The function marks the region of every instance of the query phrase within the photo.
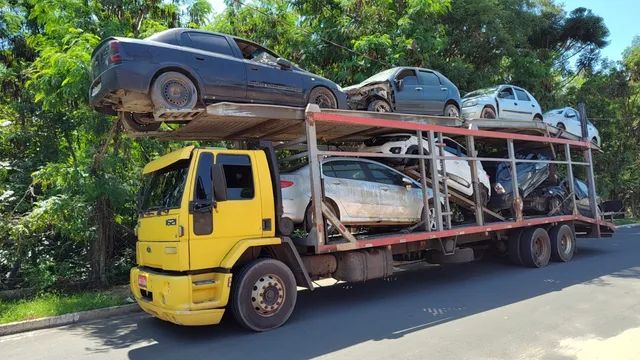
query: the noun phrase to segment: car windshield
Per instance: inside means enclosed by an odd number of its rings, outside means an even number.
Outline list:
[[[391,135],[386,135],[374,137],[364,141],[365,146],[377,146],[382,145],[388,142],[397,142],[406,141],[410,139],[412,135],[398,134]]]
[[[143,186],[138,198],[138,210],[141,212],[155,211],[176,208],[180,207],[180,205],[187,177],[189,164],[189,160],[181,160],[167,167],[143,176]]]
[[[544,113],[545,115],[550,114],[562,114],[564,111],[564,109],[552,109],[554,110],[550,110]]]
[[[491,88],[487,88],[473,91],[466,94],[463,98],[476,97],[474,96],[486,95],[494,93],[498,90],[498,87],[489,87]]]
[[[380,82],[388,80],[389,78],[393,73],[396,69],[397,68],[393,68],[381,72],[374,75],[363,81],[362,83],[369,83]]]

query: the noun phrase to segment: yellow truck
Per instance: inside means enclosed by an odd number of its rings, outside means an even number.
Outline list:
[[[355,282],[389,276],[398,268],[416,261],[447,263],[473,260],[476,252],[491,247],[499,248],[516,263],[536,267],[546,266],[550,259],[568,262],[574,253],[576,236],[606,236],[614,228],[597,217],[587,218],[574,210],[572,214],[525,217],[517,210],[514,219],[505,219],[485,209],[478,197],[469,207],[475,210],[475,224],[452,224],[447,187],[443,185],[429,200],[424,196],[424,213],[436,222],[433,228],[424,221],[413,226],[363,234],[351,231],[340,222],[339,215],[326,204],[323,192],[321,163],[324,156],[389,157],[385,154],[343,152],[319,146],[318,141],[357,141],[372,134],[410,131],[427,140],[428,153],[405,155],[419,161],[422,189],[427,189],[427,176],[431,184],[444,184],[434,162],[445,160],[437,153],[438,139],[444,134],[466,140],[470,150],[468,159],[475,180],[473,185],[478,187],[474,140],[506,141],[509,157],[482,161],[518,161],[513,155],[513,140],[555,147],[560,154],[554,163],[567,165],[571,178],[573,166],[585,166],[591,171],[591,142],[548,136],[548,128],[538,135],[498,131],[495,119],[490,124],[492,131],[466,127],[437,125],[445,120],[423,118],[419,121],[407,121],[401,115],[360,113],[344,111],[316,111],[290,117],[269,114],[248,119],[246,110],[229,115],[211,116],[191,121],[200,132],[184,132],[171,135],[178,139],[202,137],[209,139],[231,138],[254,139],[260,134],[269,139],[278,140],[277,148],[302,146],[306,151],[294,158],[307,157],[310,165],[311,210],[316,220],[308,233],[293,238],[293,223],[283,215],[278,162],[274,146],[265,141],[248,141],[245,150],[188,146],[151,161],[143,169],[143,188],[140,193],[136,251],[137,265],[130,272],[130,283],[135,299],[144,311],[164,320],[183,325],[203,325],[218,324],[228,309],[242,326],[255,331],[264,331],[283,325],[294,311],[298,286],[313,290],[312,280],[326,278]],[[571,155],[577,151],[584,152],[586,161],[572,163]],[[332,223],[339,234],[326,236],[326,222]],[[513,165],[513,188],[518,188],[516,169]],[[523,203],[516,195],[514,205]],[[218,138],[206,134],[221,134]]]

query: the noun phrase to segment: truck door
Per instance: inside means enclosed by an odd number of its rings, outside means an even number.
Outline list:
[[[255,170],[255,160],[251,155],[236,152],[232,153],[217,152],[214,163],[223,164],[227,185],[227,200],[216,204],[212,203],[212,210],[208,213],[208,217],[200,214],[191,209],[192,217],[190,236],[191,269],[211,268],[217,266],[217,261],[221,260],[229,249],[239,240],[249,238],[256,238],[262,236],[262,208],[257,183],[258,179]],[[194,201],[198,201],[202,198],[213,200],[212,172],[213,154],[203,150],[198,161],[198,166],[193,185],[194,191]]]
[[[195,50],[184,53],[187,58],[186,64],[191,64],[201,78],[202,83],[203,97],[206,101],[237,100],[244,100],[246,96],[246,69],[243,60],[237,58],[225,36],[190,31],[182,34],[181,43]]]
[[[268,50],[253,43],[236,39],[236,42],[242,53],[246,67],[247,77],[247,98],[259,103],[266,103],[282,105],[301,106],[305,104],[302,75],[294,68],[283,69],[276,63],[277,56]]]

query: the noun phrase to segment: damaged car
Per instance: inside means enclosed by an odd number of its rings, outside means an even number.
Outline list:
[[[354,110],[365,110],[377,112],[394,112],[412,114],[435,115],[456,117],[460,116],[461,103],[459,90],[451,81],[437,71],[427,69],[411,67],[395,67],[379,73],[357,84],[342,89],[347,95],[349,107]]]

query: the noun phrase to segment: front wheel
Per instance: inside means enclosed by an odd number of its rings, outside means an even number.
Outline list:
[[[494,119],[496,118],[496,114],[494,109],[488,106],[482,109],[480,116],[480,118],[487,119]]]
[[[335,109],[338,107],[336,98],[332,92],[332,91],[325,87],[319,86],[312,90],[309,96],[308,103],[311,104],[317,104],[321,108]]]
[[[375,99],[375,100],[369,103],[368,106],[367,110],[373,112],[392,112],[390,104],[386,101],[381,99]]]
[[[543,121],[543,120],[542,116],[538,115],[535,115],[533,118],[534,121]]]
[[[231,309],[236,320],[240,325],[248,329],[259,332],[274,329],[284,324],[293,312],[297,297],[297,289],[295,279],[291,270],[283,262],[270,258],[260,258],[245,265],[238,274],[234,276],[231,297]]]

